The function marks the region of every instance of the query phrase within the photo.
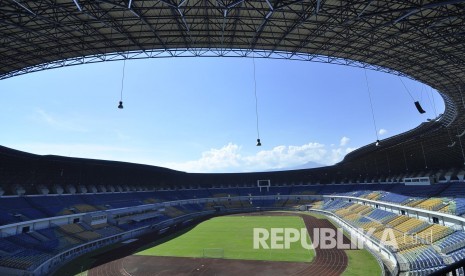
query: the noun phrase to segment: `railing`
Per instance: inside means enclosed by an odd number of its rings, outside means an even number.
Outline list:
[[[463,259],[444,268],[434,272],[429,275],[431,276],[450,275],[456,276],[459,275],[463,275],[463,273],[465,270],[465,259]]]
[[[455,225],[462,225],[462,223],[465,223],[465,218],[454,214],[449,214],[449,213],[430,210],[414,207],[398,204],[400,203],[393,203],[385,201],[377,200],[371,200],[364,198],[350,196],[328,195],[323,195],[323,198],[335,198],[350,199],[356,202],[365,202],[371,204],[377,204],[396,208],[399,210],[406,210],[414,212],[421,212],[430,214],[435,216],[447,218],[454,221]]]

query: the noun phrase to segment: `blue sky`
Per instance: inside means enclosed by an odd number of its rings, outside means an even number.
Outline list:
[[[255,147],[257,137],[252,59],[236,58],[169,58],[165,59],[131,60],[126,62],[123,98],[125,109],[117,109],[120,93],[123,62],[111,62],[70,67],[28,74],[0,81],[0,94],[2,98],[0,144],[9,147],[34,153],[124,161],[162,166],[189,172],[231,172],[258,171],[294,167],[310,161],[330,165],[340,161],[348,152],[376,140],[364,73],[363,69],[336,65],[284,60],[256,59],[256,72],[260,136],[263,146]],[[410,129],[442,112],[444,107],[441,97],[433,90],[420,83],[403,79],[415,100],[419,100],[427,113],[422,115],[417,112],[411,99],[397,76],[368,70],[367,73],[380,140]]]

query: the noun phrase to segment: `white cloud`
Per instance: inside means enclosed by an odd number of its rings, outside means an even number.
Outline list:
[[[345,153],[347,154],[357,149],[356,147],[349,147],[345,149]]]
[[[292,167],[304,164],[310,161],[326,165],[330,165],[339,162],[349,152],[355,149],[343,147],[336,148],[327,146],[319,143],[310,143],[299,146],[287,146],[283,145],[277,146],[269,150],[262,150],[254,154],[248,155],[243,155],[241,146],[230,143],[218,149],[211,149],[202,153],[202,155],[199,159],[185,162],[173,162],[162,164],[164,166],[178,170],[190,172],[227,172],[264,171]],[[349,139],[345,137],[345,141]]]
[[[380,134],[378,135],[384,135],[388,133],[389,132],[385,129],[381,128],[378,133]]]
[[[164,166],[179,170],[193,172],[206,172],[223,171],[229,168],[233,168],[237,169],[240,165],[242,158],[239,152],[241,148],[237,145],[231,143],[219,149],[211,149],[202,153],[201,159],[179,163],[175,163],[173,162],[162,165]]]
[[[341,138],[340,142],[340,146],[346,146],[350,140],[350,138],[344,136],[344,137]]]

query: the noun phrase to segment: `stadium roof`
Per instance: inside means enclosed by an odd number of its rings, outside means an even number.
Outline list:
[[[246,1],[242,0],[168,0],[152,1],[130,0],[7,0],[0,5],[0,79],[42,70],[66,66],[115,60],[183,56],[226,56],[295,59],[363,67],[411,77],[440,91],[446,103],[446,109],[443,115],[408,132],[383,141],[381,147],[369,145],[349,155],[335,167],[338,173],[359,175],[363,172],[371,176],[408,171],[463,166],[465,159],[461,137],[457,137],[465,128],[463,91],[465,76],[465,0],[437,1],[415,1],[393,0],[385,1],[285,0]]]

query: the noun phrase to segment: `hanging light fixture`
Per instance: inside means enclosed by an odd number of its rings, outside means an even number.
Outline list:
[[[123,64],[123,68],[121,84],[120,99],[118,107],[118,109],[122,109],[124,108],[123,105],[123,92],[124,84],[125,68],[125,63],[126,59],[124,59]]]
[[[465,166],[465,154],[462,143],[461,138],[461,136],[457,135],[459,143],[461,150],[464,163]],[[458,129],[457,127],[457,131],[458,133]]]
[[[422,107],[419,102],[420,101],[416,101],[414,102],[416,109],[417,107],[417,111],[421,114],[424,114],[426,112]]]
[[[465,135],[465,130],[463,131],[459,134],[456,135],[456,137],[460,137],[459,138]]]
[[[419,101],[415,101],[414,97],[412,95],[405,84],[400,76],[399,77],[399,78],[405,89],[408,94],[414,102],[414,104],[417,110],[420,114],[423,114],[427,112],[422,108],[422,107]]]
[[[426,156],[423,144],[423,142],[420,142],[423,155],[425,167],[425,169],[428,169]]]

